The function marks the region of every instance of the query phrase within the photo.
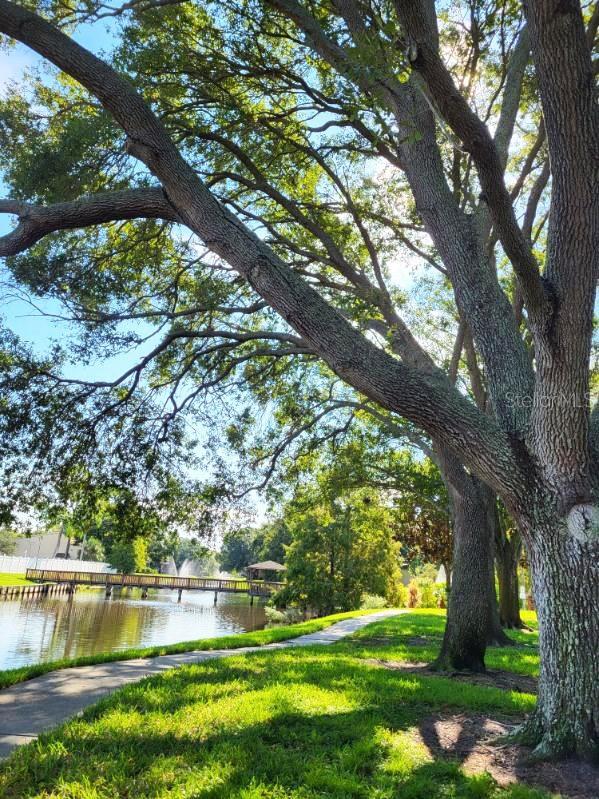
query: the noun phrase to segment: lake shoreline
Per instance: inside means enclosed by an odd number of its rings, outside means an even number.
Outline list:
[[[95,656],[85,656],[74,659],[65,659],[29,665],[10,669],[0,670],[0,690],[50,672],[75,667],[80,667],[133,659],[148,658],[172,654],[181,654],[193,651],[207,651],[217,649],[235,649],[281,642],[296,636],[317,633],[333,623],[356,617],[371,614],[373,609],[351,611],[332,615],[290,625],[277,626],[255,631],[211,638],[184,641],[169,645],[108,652]]]
[[[262,629],[266,623],[264,605],[261,601],[251,606],[248,597],[222,594],[215,606],[210,594],[189,594],[183,602],[177,602],[177,593],[164,590],[152,591],[144,598],[138,589],[117,589],[111,598],[106,600],[104,590],[86,587],[73,593],[65,591],[71,586],[33,585],[8,588],[9,596],[0,600],[0,627],[3,632],[3,644],[0,654],[0,671],[38,666],[48,662],[63,661],[172,645],[185,641],[218,638]]]

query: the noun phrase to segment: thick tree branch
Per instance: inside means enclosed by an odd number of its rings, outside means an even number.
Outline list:
[[[589,442],[588,369],[593,331],[593,315],[599,267],[599,105],[588,40],[578,0],[530,0],[525,7],[531,34],[531,45],[543,110],[551,167],[552,185],[545,276],[554,298],[555,313],[546,346],[536,347],[537,383],[531,416],[531,437],[548,473],[567,473],[571,483],[563,489],[565,506],[582,496],[588,496],[593,478]],[[542,404],[545,396],[571,396],[569,402]],[[562,441],[568,441],[567,455],[557,442],[557,430]]]
[[[520,104],[524,74],[529,60],[530,48],[530,39],[528,29],[526,26],[520,33],[508,63],[503,93],[501,109],[494,136],[494,141],[500,162],[504,170],[507,163],[510,144]]]
[[[525,6],[530,27],[533,54],[543,109],[547,139],[552,165],[554,204],[559,202],[561,212],[567,211],[562,202],[568,202],[573,212],[578,204],[591,203],[596,213],[599,200],[598,182],[599,156],[599,110],[597,92],[594,79],[589,41],[596,26],[597,11],[593,16],[587,32],[584,27],[581,10],[576,0],[563,7],[557,0],[533,0]],[[599,262],[595,261],[595,275],[599,274]],[[559,63],[559,77],[556,70]]]
[[[534,255],[517,222],[511,200],[504,181],[504,170],[499,152],[486,126],[472,110],[457,88],[449,71],[444,64],[434,43],[434,36],[424,14],[421,0],[396,0],[398,15],[408,38],[408,54],[411,65],[424,81],[423,92],[429,93],[437,109],[459,139],[476,164],[484,200],[488,206],[496,230],[521,284],[527,307],[531,316],[543,325],[549,306]]]
[[[524,405],[517,407],[507,400],[508,396],[526,396],[531,394],[533,377],[529,359],[516,326],[510,305],[483,250],[475,223],[459,206],[447,183],[436,133],[435,119],[423,95],[412,85],[399,82],[382,57],[376,71],[360,62],[352,62],[348,53],[326,34],[317,20],[296,0],[269,0],[270,4],[282,12],[303,30],[309,46],[347,79],[355,83],[360,90],[385,102],[399,128],[397,148],[420,215],[446,267],[453,285],[460,313],[467,319],[485,363],[495,410],[504,427],[518,436],[523,436],[527,421],[528,411]],[[351,0],[337,0],[336,4],[350,30],[355,31],[357,46],[364,43],[367,32]],[[420,134],[417,138],[412,135],[415,129]]]
[[[448,371],[448,378],[452,385],[455,385],[457,378],[460,360],[462,353],[467,326],[464,320],[460,318],[457,333],[453,348]]]
[[[0,200],[0,213],[17,215],[19,221],[17,228],[0,238],[0,257],[13,256],[29,248],[46,235],[60,230],[75,229],[116,221],[139,218],[163,219],[175,222],[180,219],[161,188],[147,188],[97,194],[74,201],[54,204],[46,207],[33,205],[13,200]]]
[[[266,244],[248,230],[218,202],[182,157],[160,122],[126,79],[118,75],[113,69],[34,13],[4,0],[0,0],[0,31],[27,45],[70,75],[96,96],[129,137],[129,152],[142,161],[161,182],[170,201],[184,223],[216,253],[247,279],[250,284],[308,343],[342,379],[387,409],[407,417],[449,446],[473,469],[500,493],[511,496],[521,482],[519,474],[522,467],[515,456],[509,437],[471,404],[434,375],[425,375],[396,361],[365,338],[271,251]]]
[[[503,90],[502,104],[494,136],[494,142],[502,169],[505,171],[508,160],[509,150],[521,100],[523,80],[530,53],[530,39],[528,30],[526,26],[520,33],[508,63]],[[496,240],[494,235],[489,242],[492,225],[492,217],[487,203],[480,203],[478,209],[479,222],[483,241],[489,241],[488,250],[491,256]]]

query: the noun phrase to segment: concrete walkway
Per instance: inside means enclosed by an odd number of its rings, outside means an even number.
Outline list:
[[[245,648],[190,652],[144,659],[127,660],[89,666],[57,670],[0,691],[0,758],[4,758],[16,747],[36,739],[39,734],[58,725],[117,689],[168,669],[224,657],[259,651],[301,646],[332,644],[373,622],[403,612],[395,608],[341,621],[318,632],[277,643]]]

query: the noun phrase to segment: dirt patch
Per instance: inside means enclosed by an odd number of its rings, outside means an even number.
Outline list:
[[[394,636],[388,635],[390,636],[381,636],[362,638],[356,637],[350,642],[363,647],[387,646],[397,640]]]
[[[442,639],[438,636],[434,637],[416,636],[410,638],[405,641],[406,645],[411,646],[418,647],[429,646],[432,644],[438,645]]]
[[[469,672],[440,672],[432,670],[429,663],[411,663],[400,661],[393,661],[378,659],[371,659],[367,662],[390,669],[422,676],[443,676],[473,684],[484,685],[522,693],[537,693],[537,682],[536,678],[505,671],[498,671],[489,670],[480,674]]]
[[[493,720],[482,715],[434,715],[425,718],[414,733],[416,739],[427,747],[432,755],[450,757],[457,760],[468,775],[488,771],[501,786],[520,781],[572,799],[597,799],[599,795],[599,767],[573,760],[566,760],[555,763],[548,762],[536,763],[526,762],[531,752],[527,747],[512,745],[492,745],[493,741],[513,729],[513,722]]]

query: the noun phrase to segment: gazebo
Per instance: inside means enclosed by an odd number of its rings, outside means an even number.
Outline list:
[[[247,575],[249,580],[258,580],[275,581],[279,579],[279,574],[287,569],[285,566],[272,560],[267,560],[267,561],[255,563],[248,566],[246,568]]]

